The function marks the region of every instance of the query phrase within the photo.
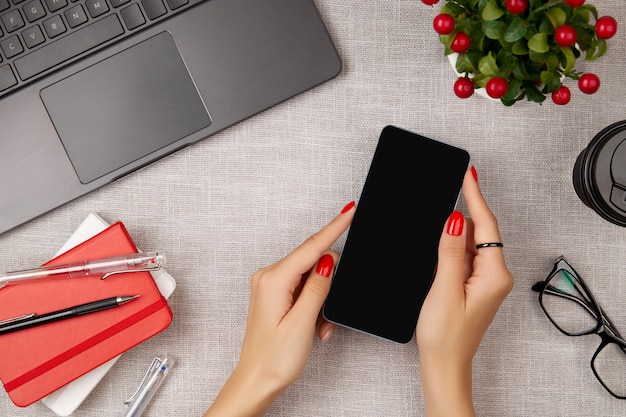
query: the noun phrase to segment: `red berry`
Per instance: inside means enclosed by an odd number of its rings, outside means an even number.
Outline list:
[[[439,0],[422,0],[423,3],[427,5],[433,5],[439,2]]]
[[[527,0],[506,0],[505,4],[506,8],[510,13],[515,14],[520,14],[524,12],[527,8],[528,4]]]
[[[459,77],[456,81],[454,85],[454,91],[456,95],[460,98],[468,98],[473,95],[474,91],[474,85],[472,81],[466,77]]]
[[[570,102],[571,96],[571,92],[569,88],[563,85],[560,87],[552,93],[552,99],[555,104],[560,105],[565,105]]]
[[[465,53],[469,49],[471,41],[470,37],[464,32],[458,32],[455,36],[451,44],[450,48],[453,52],[460,53]]]
[[[599,90],[600,86],[600,79],[595,74],[591,73],[585,73],[579,78],[578,83],[579,88],[583,93],[588,94],[593,94]]]
[[[492,77],[487,83],[485,88],[488,95],[493,98],[497,99],[501,98],[506,95],[508,90],[508,86],[507,81],[499,77]]]
[[[609,16],[603,16],[598,19],[595,26],[597,37],[600,39],[608,39],[612,37],[616,34],[617,30],[617,21],[613,17]]]
[[[568,47],[572,46],[576,43],[577,37],[576,31],[573,26],[567,25],[563,25],[556,29],[555,36],[555,40],[557,44],[563,47]]]
[[[565,0],[566,4],[573,8],[582,6],[585,2],[585,0]]]
[[[453,16],[447,13],[443,13],[436,16],[433,21],[433,26],[435,31],[439,34],[444,35],[449,34],[453,32],[455,26],[455,22]]]

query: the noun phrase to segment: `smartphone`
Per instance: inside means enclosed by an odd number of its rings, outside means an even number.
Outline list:
[[[437,263],[438,245],[445,222],[455,208],[470,156],[467,151],[393,126],[387,126],[382,130],[357,206],[323,311],[324,317],[330,322],[400,343],[407,343],[412,339],[421,307],[431,286]]]

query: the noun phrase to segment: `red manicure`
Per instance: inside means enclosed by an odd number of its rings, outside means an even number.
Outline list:
[[[346,205],[341,211],[341,214],[345,213],[351,209],[355,206],[355,202],[353,201],[352,201]]]
[[[472,165],[470,169],[473,177],[474,178],[477,183],[478,181],[478,177],[477,172],[474,166]]]
[[[448,220],[448,225],[446,230],[447,234],[455,236],[459,236],[462,234],[464,225],[464,217],[462,213],[458,211],[454,211],[450,216]]]
[[[334,261],[333,257],[329,254],[325,254],[319,259],[318,264],[316,270],[317,273],[325,277],[329,278],[333,269]]]

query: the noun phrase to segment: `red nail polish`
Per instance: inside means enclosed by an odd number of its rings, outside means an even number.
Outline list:
[[[351,209],[355,206],[355,202],[353,201],[352,201],[346,205],[341,211],[341,214],[345,213]]]
[[[470,169],[473,177],[474,178],[477,183],[478,181],[478,177],[477,172],[474,166],[472,165]]]
[[[333,256],[329,254],[325,254],[319,259],[318,264],[316,270],[317,273],[325,277],[330,277],[333,268],[334,262]]]
[[[464,225],[464,217],[462,213],[458,211],[454,211],[450,216],[448,220],[448,225],[446,230],[447,234],[455,236],[459,236],[462,234]]]

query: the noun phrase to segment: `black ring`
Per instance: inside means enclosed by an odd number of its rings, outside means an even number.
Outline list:
[[[477,244],[476,247],[476,249],[478,249],[490,247],[504,247],[504,246],[502,242],[491,242],[489,243]]]

